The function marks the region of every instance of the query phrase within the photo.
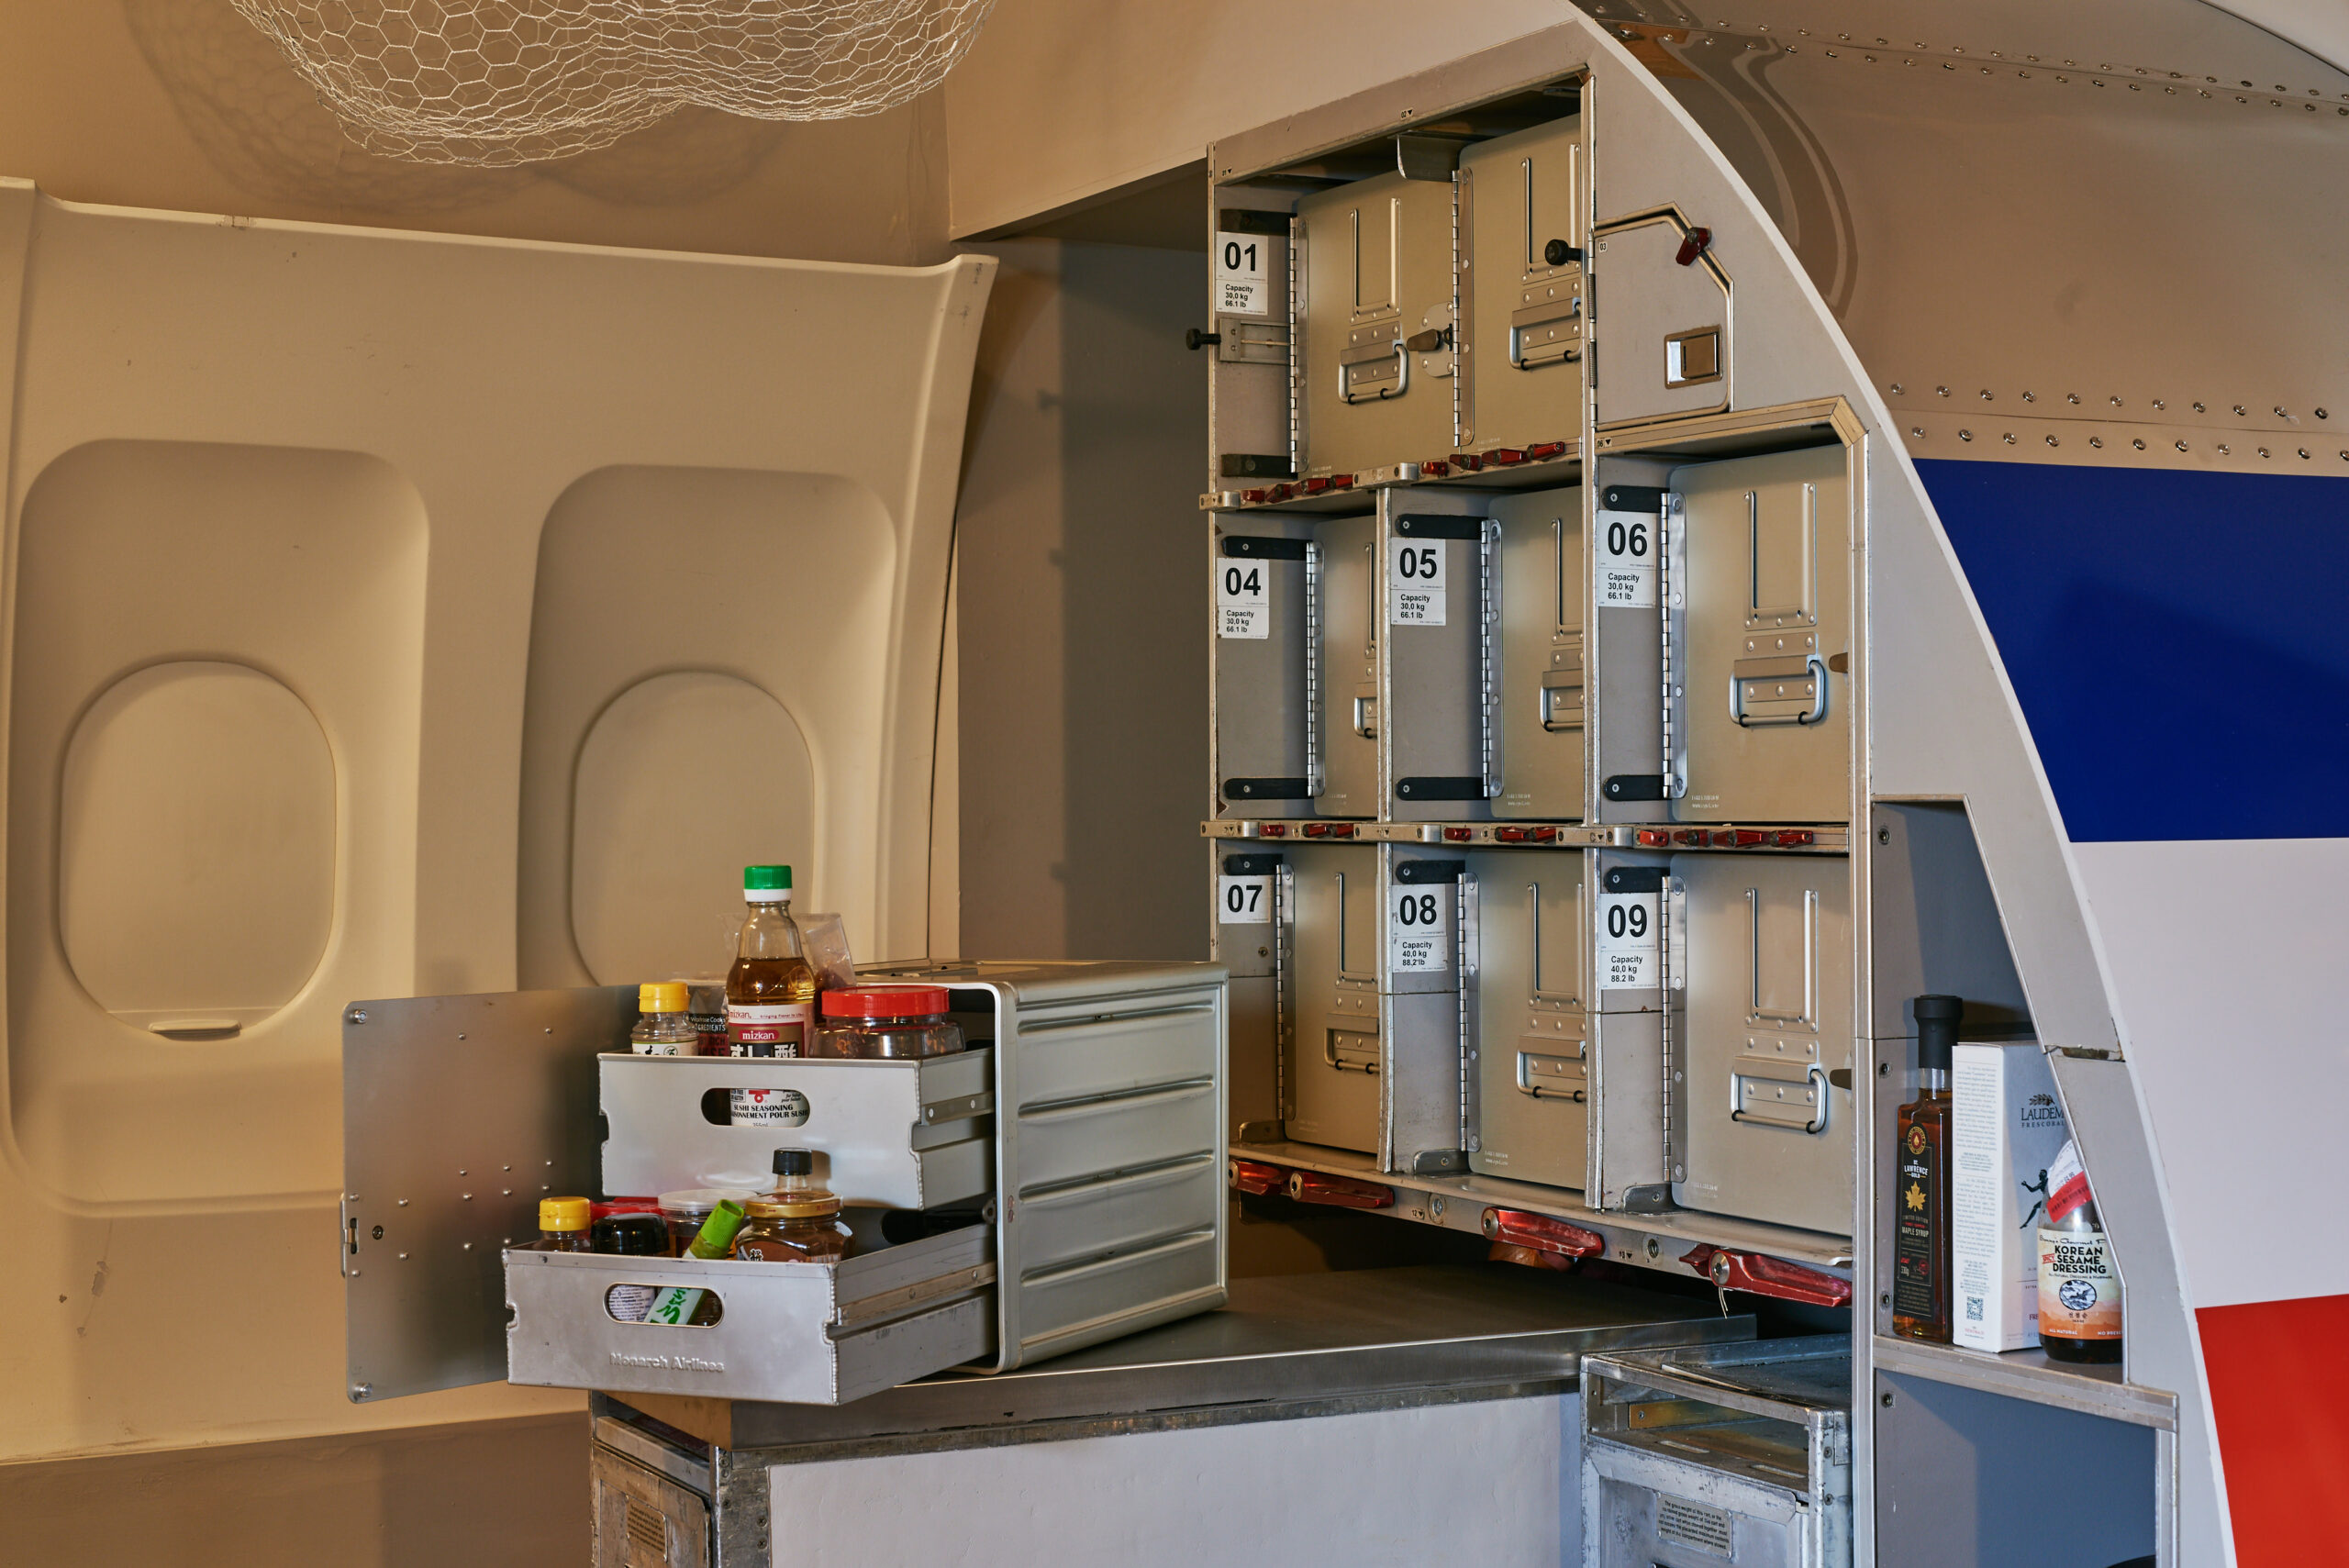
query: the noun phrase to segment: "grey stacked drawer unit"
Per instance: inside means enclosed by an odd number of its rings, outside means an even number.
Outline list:
[[[1211,1308],[1225,1299],[1225,973],[1208,963],[964,963],[867,966],[864,979],[944,985],[972,1049],[921,1062],[650,1057],[625,1052],[633,987],[356,1003],[345,1017],[347,1278],[354,1399],[503,1378],[517,1384],[821,1405],[840,1405],[952,1366],[995,1373]],[[551,1252],[535,1247],[537,1199],[551,1192],[642,1195],[710,1186],[765,1187],[777,1147],[810,1151],[818,1182],[841,1195],[857,1246],[837,1265]],[[630,1320],[623,1287],[702,1289],[718,1302],[714,1322],[677,1325]],[[786,1090],[783,1121],[731,1125],[729,1089]]]

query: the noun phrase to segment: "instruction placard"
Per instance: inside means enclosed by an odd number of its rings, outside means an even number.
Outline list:
[[[1602,607],[1653,608],[1657,603],[1657,536],[1659,518],[1655,514],[1601,510],[1597,515],[1598,539],[1598,604]]]
[[[1265,562],[1227,559],[1216,562],[1215,592],[1217,635],[1222,639],[1265,639],[1269,638],[1269,606],[1266,580],[1269,570]]]
[[[1389,622],[1397,627],[1443,627],[1447,622],[1446,542],[1396,537],[1389,540]]]
[[[1660,984],[1661,968],[1657,922],[1663,895],[1656,892],[1637,893],[1601,893],[1598,902],[1598,957],[1600,989],[1652,989]]]
[[[1265,317],[1271,315],[1266,253],[1269,242],[1264,236],[1220,232],[1217,236],[1215,286],[1216,311],[1219,315]]]
[[[1397,973],[1444,973],[1452,968],[1454,888],[1447,884],[1430,886],[1400,886],[1394,890],[1389,926],[1389,971]]]

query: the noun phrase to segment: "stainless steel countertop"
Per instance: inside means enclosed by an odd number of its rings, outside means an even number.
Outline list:
[[[1574,1385],[1583,1352],[1753,1338],[1754,1320],[1743,1313],[1723,1318],[1714,1303],[1500,1262],[1356,1271],[1235,1280],[1226,1307],[996,1376],[945,1373],[838,1407],[627,1396],[620,1401],[716,1445],[740,1450],[838,1444],[938,1433],[1249,1407],[1266,1418],[1343,1401],[1396,1403],[1472,1391],[1557,1392]]]

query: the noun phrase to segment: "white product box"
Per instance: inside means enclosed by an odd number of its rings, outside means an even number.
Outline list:
[[[1953,1052],[1952,1151],[1953,1318],[1954,1343],[1965,1348],[1999,1351],[2037,1344],[2037,1226],[2044,1211],[2047,1173],[2068,1133],[2046,1057],[2036,1042],[1957,1043]]]

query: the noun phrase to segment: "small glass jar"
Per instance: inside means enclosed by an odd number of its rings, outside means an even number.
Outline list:
[[[949,1017],[949,993],[943,986],[910,984],[866,986],[823,991],[818,999],[820,1017],[813,1056],[841,1059],[918,1059],[963,1051],[965,1047],[961,1027]]]
[[[728,1188],[724,1189],[689,1189],[662,1194],[658,1200],[660,1214],[669,1229],[673,1255],[684,1257],[721,1200],[732,1199],[739,1204],[754,1195],[744,1189]]]
[[[775,1152],[774,1166],[778,1180],[774,1192],[745,1203],[746,1219],[733,1240],[732,1256],[748,1261],[834,1263],[846,1255],[852,1235],[839,1217],[842,1204],[837,1195],[814,1184],[812,1154],[805,1151],[785,1150]]]
[[[590,1251],[591,1203],[584,1196],[562,1196],[541,1199],[539,1207],[540,1250],[584,1252]]]

